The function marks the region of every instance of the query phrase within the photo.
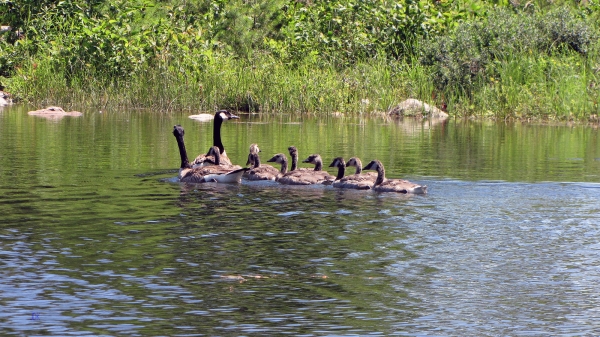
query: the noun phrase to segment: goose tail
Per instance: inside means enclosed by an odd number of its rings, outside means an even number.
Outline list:
[[[230,183],[240,183],[243,174],[251,168],[242,168],[237,170],[236,170],[223,174],[210,174],[205,176],[204,179],[207,182]]]

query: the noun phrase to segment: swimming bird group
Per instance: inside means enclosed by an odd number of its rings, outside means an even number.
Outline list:
[[[427,193],[427,186],[416,184],[406,180],[385,178],[385,170],[383,164],[378,160],[373,160],[363,167],[359,158],[353,157],[346,163],[342,157],[336,157],[328,167],[338,168],[338,174],[334,176],[323,170],[323,162],[320,154],[313,154],[301,162],[313,164],[315,169],[298,168],[298,149],[294,146],[287,147],[291,160],[291,168],[288,169],[288,161],[286,155],[280,152],[266,161],[282,165],[280,169],[261,163],[259,155],[260,149],[257,144],[252,144],[249,149],[248,159],[245,167],[234,165],[228,157],[222,142],[220,131],[223,121],[240,118],[226,110],[218,110],[215,115],[213,129],[213,144],[206,154],[202,154],[196,157],[193,162],[189,162],[184,142],[184,129],[179,125],[174,126],[173,132],[178,144],[181,160],[178,178],[180,182],[197,183],[211,182],[230,183],[239,183],[243,177],[249,180],[269,180],[288,185],[313,185],[317,184],[330,185],[336,188],[343,188],[367,190],[372,189],[376,191],[421,194]],[[346,167],[355,167],[354,174],[346,175]],[[376,172],[363,173],[362,170],[375,170]]]

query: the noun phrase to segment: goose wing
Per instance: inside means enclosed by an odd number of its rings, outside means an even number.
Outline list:
[[[419,194],[427,194],[427,186],[422,186],[411,182],[406,180],[398,179],[386,179],[383,183],[375,187],[375,191],[390,192],[404,193]]]

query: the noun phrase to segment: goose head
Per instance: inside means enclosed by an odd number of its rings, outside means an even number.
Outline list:
[[[382,163],[378,160],[374,160],[370,162],[364,168],[364,170],[377,170],[383,169],[383,167]]]
[[[356,169],[355,173],[358,174],[362,173],[363,168],[362,167],[362,163],[360,159],[356,157],[351,157],[346,164],[346,167],[352,167],[350,166],[356,167]]]
[[[333,160],[333,162],[328,166],[331,167],[337,167],[338,169],[338,175],[336,176],[336,180],[342,179],[345,173],[346,164],[343,158],[342,157],[338,157]]]
[[[226,110],[220,110],[216,112],[215,116],[215,120],[219,120],[222,121],[232,119],[239,119],[239,116],[232,114],[230,111]]]
[[[255,154],[259,152],[261,152],[261,151],[256,143],[254,143],[250,145],[249,151],[251,154]]]
[[[336,157],[329,166],[330,167],[338,167],[336,168],[346,167],[347,165],[342,157]]]
[[[315,171],[320,171],[322,168],[322,160],[320,155],[318,154],[315,154],[311,155],[306,159],[301,162],[306,163],[314,164],[315,166]]]
[[[273,162],[281,164],[281,169],[280,171],[282,175],[286,173],[288,164],[287,163],[287,159],[285,155],[281,153],[280,153],[278,154],[277,154],[268,160],[267,162]]]
[[[184,135],[184,130],[182,126],[180,125],[175,125],[173,128],[173,133],[175,137],[183,137]]]
[[[322,160],[320,155],[318,154],[315,154],[311,155],[306,159],[301,162],[305,163],[316,164],[320,162],[321,164],[322,162]]]
[[[285,155],[281,153],[279,153],[272,157],[271,159],[267,160],[267,162],[273,162],[281,164],[286,163],[287,165],[287,159]]]
[[[291,155],[297,154],[298,152],[297,148],[294,146],[289,146],[288,149],[288,151],[290,154]]]
[[[256,143],[252,143],[254,144],[251,144],[249,149],[249,153],[246,165],[251,165],[251,167],[255,167],[256,160],[258,159],[258,152],[262,152],[261,151]]]

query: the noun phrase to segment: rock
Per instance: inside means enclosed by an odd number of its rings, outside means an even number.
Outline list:
[[[83,113],[76,111],[66,112],[60,107],[51,106],[44,109],[37,110],[28,112],[28,115],[42,117],[50,119],[60,119],[67,116],[74,117],[78,117],[83,115]]]
[[[434,118],[447,118],[448,114],[440,109],[416,99],[407,99],[399,104],[388,111],[388,115],[403,116],[420,116]]]
[[[0,107],[12,104],[12,100],[10,98],[8,94],[2,91],[0,91]]]
[[[206,122],[211,121],[214,119],[214,115],[212,114],[199,114],[195,115],[192,115],[188,116],[188,118],[202,122]]]

